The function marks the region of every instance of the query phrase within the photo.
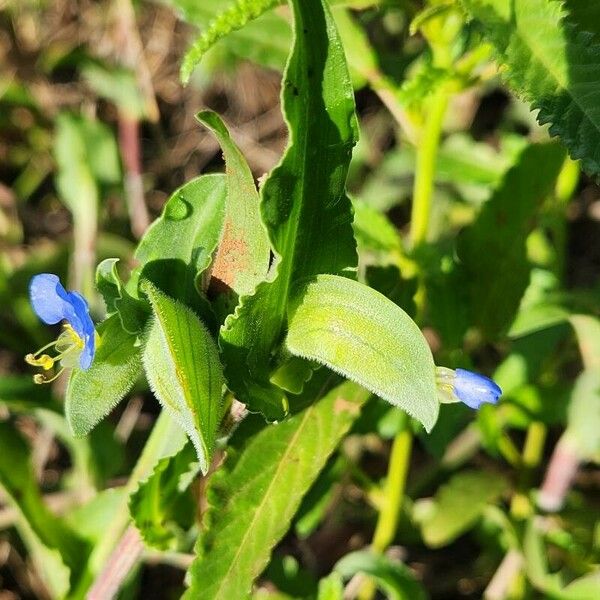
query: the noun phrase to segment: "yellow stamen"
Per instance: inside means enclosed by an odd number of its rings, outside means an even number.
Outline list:
[[[43,354],[37,358],[34,354],[29,354],[25,356],[25,361],[29,364],[36,367],[40,367],[45,370],[50,370],[54,366],[55,360],[47,354]]]
[[[64,367],[56,372],[53,377],[47,377],[39,373],[34,375],[33,380],[35,384],[47,384],[52,382],[56,380],[64,371]]]
[[[74,362],[84,348],[84,342],[69,324],[63,324],[63,330],[58,339],[44,346],[34,353],[26,354],[25,361],[29,364],[35,367],[41,368],[45,371],[48,371],[54,367],[56,363],[62,361],[62,367],[54,376],[50,377],[43,374],[38,374],[34,375],[34,383],[39,384],[50,383],[58,378],[66,366],[74,366]],[[49,348],[53,348],[59,353],[53,357],[47,354],[42,353]]]

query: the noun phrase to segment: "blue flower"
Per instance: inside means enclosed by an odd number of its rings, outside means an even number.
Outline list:
[[[63,330],[58,339],[32,354],[27,355],[26,360],[29,364],[48,370],[52,368],[56,362],[60,362],[62,369],[50,380],[40,375],[33,378],[36,382],[41,383],[52,381],[59,375],[63,368],[76,366],[78,360],[81,369],[86,370],[90,367],[95,353],[95,332],[94,325],[90,317],[88,305],[84,297],[74,291],[66,291],[56,275],[47,273],[33,276],[29,288],[30,301],[34,311],[43,322],[51,325],[64,321]],[[43,353],[47,348],[55,347],[59,354],[53,357]]]
[[[458,369],[454,370],[443,367],[436,367],[436,381],[442,402],[462,402],[471,408],[475,409],[479,409],[481,405],[485,403],[496,404],[502,393],[501,388],[491,379],[485,376],[463,369]]]

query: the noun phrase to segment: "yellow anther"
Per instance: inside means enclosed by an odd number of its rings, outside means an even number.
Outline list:
[[[29,354],[25,357],[25,361],[29,364],[36,367],[40,367],[45,370],[49,370],[53,367],[55,363],[55,359],[46,354],[42,354],[41,356],[37,357],[33,354]]]
[[[61,375],[65,368],[61,368],[51,377],[47,377],[42,374],[36,374],[32,377],[35,384],[46,384],[50,383],[54,381]]]
[[[43,384],[52,382],[61,374],[65,366],[71,367],[75,366],[76,362],[84,347],[84,342],[69,324],[63,324],[63,331],[56,340],[39,349],[37,352],[26,355],[25,360],[28,364],[42,369],[48,371],[54,368],[56,364],[60,362],[62,368],[51,377],[41,374],[34,375],[34,382],[37,384]],[[59,353],[55,356],[51,356],[42,352],[50,348],[54,348],[55,352]]]

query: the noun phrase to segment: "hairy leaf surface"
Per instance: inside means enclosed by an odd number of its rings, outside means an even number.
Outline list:
[[[437,420],[439,408],[435,380],[435,367],[431,351],[418,326],[400,307],[375,290],[353,280],[333,275],[319,275],[306,288],[290,321],[286,345],[293,354],[321,363],[360,384],[379,396],[404,410],[422,423],[429,432]]]
[[[592,33],[579,30],[564,18],[567,14],[563,2],[554,0],[461,0],[468,11],[481,22],[499,54],[500,60],[505,66],[508,83],[539,112],[537,118],[541,124],[550,124],[550,135],[558,135],[568,148],[572,159],[581,159],[583,167],[593,175],[600,171],[600,45]]]
[[[143,282],[142,287],[149,297],[155,316],[144,348],[143,361],[147,378],[154,393],[165,409],[178,424],[183,428],[195,447],[202,472],[207,473],[213,452],[216,433],[221,417],[223,377],[216,346],[212,338],[200,320],[192,310],[162,293],[149,282]]]
[[[269,381],[276,366],[273,362],[273,350],[280,344],[286,322],[293,281],[307,278],[323,272],[353,275],[357,260],[355,242],[353,237],[351,204],[345,192],[345,181],[352,148],[358,138],[353,95],[342,46],[326,2],[310,0],[294,3],[295,42],[283,80],[283,106],[290,135],[290,142],[281,163],[272,172],[262,189],[261,209],[276,256],[276,263],[269,275],[269,280],[259,285],[255,294],[242,300],[234,315],[229,317],[221,331],[220,341],[228,384],[240,400],[272,419],[282,418],[288,409],[284,391]]]
[[[139,376],[142,368],[140,347],[136,344],[137,336],[124,330],[118,315],[114,314],[98,327],[100,341],[91,367],[87,370],[74,369],[68,383],[65,400],[65,414],[73,434],[77,436],[86,435],[119,403],[134,384]]]

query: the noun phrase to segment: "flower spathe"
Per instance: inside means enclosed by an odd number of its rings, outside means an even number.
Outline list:
[[[449,369],[445,367],[436,367],[436,381],[442,402],[462,402],[473,409],[479,409],[484,403],[496,404],[502,393],[501,388],[491,379],[480,374],[459,368],[455,370]]]
[[[59,277],[53,274],[45,273],[34,276],[30,282],[29,291],[30,300],[33,310],[44,323],[52,325],[62,321],[64,329],[57,340],[40,349],[36,353],[27,355],[26,360],[31,365],[40,367],[47,372],[59,361],[62,369],[51,379],[46,378],[42,375],[34,376],[35,381],[39,383],[48,382],[56,378],[63,368],[76,366],[78,362],[81,369],[86,370],[90,367],[95,353],[95,332],[94,325],[89,314],[88,304],[84,297],[74,291],[66,291],[60,282]],[[43,352],[53,346],[59,354],[53,357]]]

